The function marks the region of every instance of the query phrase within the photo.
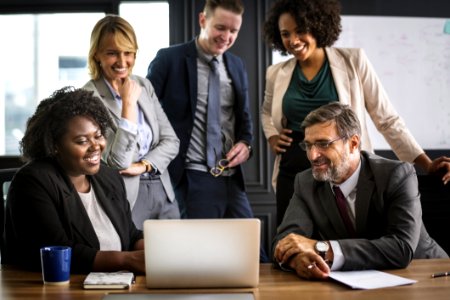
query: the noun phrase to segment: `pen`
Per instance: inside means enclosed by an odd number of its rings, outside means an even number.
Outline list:
[[[450,276],[450,271],[447,272],[435,273],[431,275],[432,278],[441,277]]]

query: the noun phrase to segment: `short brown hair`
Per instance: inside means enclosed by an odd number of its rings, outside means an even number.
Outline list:
[[[244,6],[241,0],[206,0],[203,12],[204,12],[206,17],[207,17],[211,16],[214,12],[216,8],[220,7],[226,10],[228,10],[234,13],[241,15],[244,13]]]
[[[338,102],[333,102],[322,106],[310,112],[305,118],[301,125],[302,129],[304,129],[320,123],[324,123],[330,121],[334,121],[338,132],[339,136],[343,137],[348,138],[354,135],[357,135],[361,137],[361,127],[360,122],[355,112],[348,105],[342,104]]]

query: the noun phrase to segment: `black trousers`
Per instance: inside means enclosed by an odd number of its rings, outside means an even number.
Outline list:
[[[299,144],[304,138],[304,132],[293,132],[290,137],[294,139],[290,147],[286,148],[286,152],[282,154],[276,188],[277,220],[277,227],[281,223],[294,191],[294,182],[296,174],[311,167],[311,165],[306,155],[306,152],[300,148]]]

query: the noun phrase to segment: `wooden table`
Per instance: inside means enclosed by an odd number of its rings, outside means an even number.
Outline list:
[[[262,264],[260,270],[260,283],[258,287],[253,289],[232,289],[150,290],[145,287],[145,276],[138,276],[135,284],[128,290],[113,291],[101,290],[84,290],[81,285],[86,275],[72,275],[70,285],[62,286],[46,286],[42,284],[41,274],[37,272],[31,272],[19,270],[4,266],[0,271],[0,299],[4,300],[17,299],[56,299],[60,300],[73,299],[101,299],[107,292],[122,293],[195,293],[239,292],[252,291],[257,300],[299,299],[312,300],[325,300],[329,299],[338,300],[351,300],[355,299],[374,300],[404,299],[413,300],[437,300],[450,299],[450,277],[431,278],[430,275],[437,272],[450,271],[450,259],[414,260],[408,268],[399,270],[389,270],[387,272],[419,281],[412,285],[370,290],[354,290],[333,281],[306,281],[301,279],[294,274],[281,271],[273,268],[271,264]]]

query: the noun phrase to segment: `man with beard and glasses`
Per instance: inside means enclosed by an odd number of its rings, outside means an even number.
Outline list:
[[[294,193],[273,243],[274,259],[282,269],[296,272],[300,277],[308,279],[327,279],[331,270],[352,270],[405,268],[413,258],[447,258],[445,251],[428,235],[421,217],[422,213],[416,173],[412,164],[383,158],[360,150],[361,134],[360,122],[349,106],[334,102],[310,112],[301,124],[305,137],[299,146],[306,151],[312,167],[296,175]]]

